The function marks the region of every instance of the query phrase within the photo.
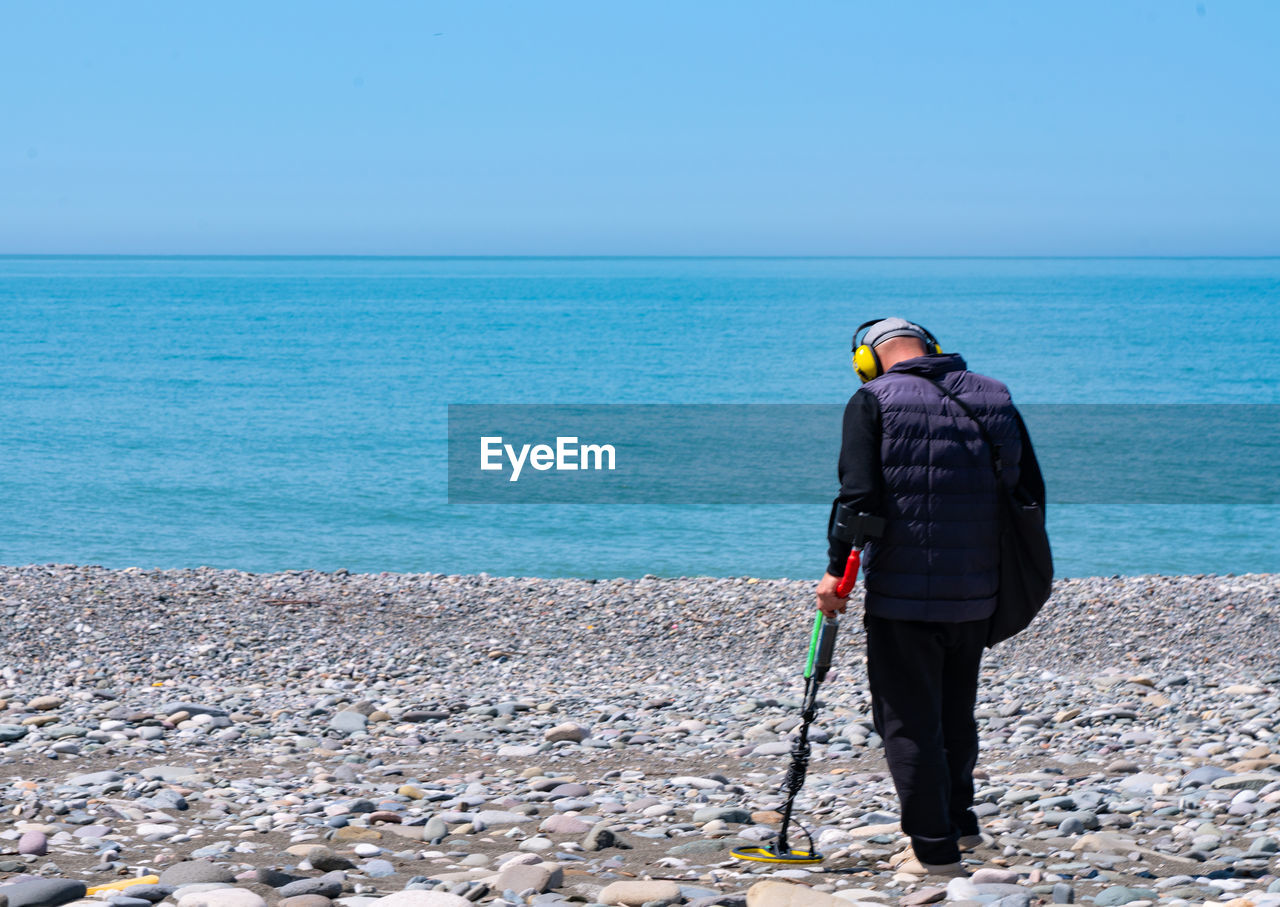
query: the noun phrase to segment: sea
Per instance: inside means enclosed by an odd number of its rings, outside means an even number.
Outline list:
[[[588,577],[691,576],[818,577],[822,573],[841,407],[858,386],[849,358],[852,330],[866,319],[897,315],[922,323],[975,370],[1004,380],[1025,414],[1046,471],[1050,531],[1058,576],[1280,572],[1280,259],[152,257],[0,257],[0,564],[65,563],[151,568],[211,566],[258,572],[308,569]],[[714,470],[692,478],[698,492],[640,499],[472,500],[450,495],[449,407],[499,406],[822,405],[834,414],[820,457],[831,486],[815,496],[719,496]],[[1137,444],[1117,445],[1125,425],[1158,424]],[[1097,479],[1104,492],[1079,491],[1081,479]],[[730,441],[716,456],[733,462],[737,446]]]

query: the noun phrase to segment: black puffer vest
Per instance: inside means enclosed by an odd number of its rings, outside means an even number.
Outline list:
[[[939,382],[970,406],[1000,448],[1004,479],[1011,486],[1017,482],[1022,439],[1008,389],[999,381],[967,371],[961,355],[924,356],[901,362],[864,386],[879,399],[882,426],[881,457],[885,484],[883,507],[887,523],[884,537],[868,544],[863,554],[867,613],[884,618],[952,622],[984,619],[994,612],[999,573],[996,482],[986,444],[973,420],[921,375]]]

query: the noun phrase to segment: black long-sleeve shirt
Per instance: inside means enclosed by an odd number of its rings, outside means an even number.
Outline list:
[[[840,491],[832,506],[828,527],[828,574],[842,576],[852,545],[848,542],[831,535],[836,507],[847,503],[857,511],[879,515],[883,513],[882,500],[884,485],[881,464],[881,416],[879,400],[864,388],[860,388],[850,399],[844,411],[841,448],[838,464]],[[1044,502],[1045,492],[1042,474],[1022,416],[1014,410],[1022,439],[1019,482],[1037,501]]]

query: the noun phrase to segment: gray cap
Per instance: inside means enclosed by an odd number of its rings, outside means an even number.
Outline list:
[[[922,328],[901,318],[891,317],[878,322],[869,327],[863,339],[863,343],[873,347],[890,339],[901,337],[912,337],[920,340],[927,345],[929,341],[926,333]]]

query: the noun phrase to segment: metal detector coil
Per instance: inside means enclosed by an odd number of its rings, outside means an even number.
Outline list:
[[[821,863],[823,859],[822,855],[811,850],[790,850],[787,854],[778,853],[775,848],[757,847],[749,847],[733,850],[731,856],[738,860],[779,864],[802,865],[812,865]]]

